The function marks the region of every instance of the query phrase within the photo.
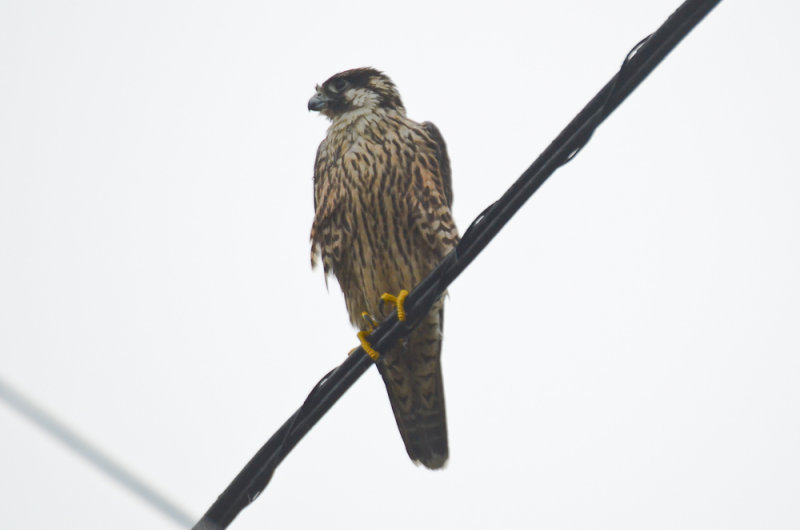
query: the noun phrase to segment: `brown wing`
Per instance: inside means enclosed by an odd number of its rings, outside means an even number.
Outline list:
[[[412,197],[412,213],[415,225],[422,237],[436,253],[438,259],[442,258],[458,243],[458,233],[451,213],[452,193],[450,165],[445,143],[438,129],[431,122],[426,122],[421,125],[420,131],[426,140],[419,147],[411,164],[411,172],[413,176]]]
[[[452,209],[453,203],[452,181],[450,164],[445,141],[438,128],[431,122],[428,121],[421,123],[437,146],[437,155],[444,194],[446,199],[447,206]]]
[[[384,380],[398,427],[410,458],[432,469],[442,468],[448,457],[448,442],[441,360],[441,349],[443,326],[443,301],[441,298],[420,321],[408,338],[383,356],[377,366]],[[458,235],[450,209],[452,198],[450,166],[444,141],[437,128],[430,122],[412,126],[413,149],[403,150],[410,158],[402,161],[402,166],[409,168],[412,181],[410,201],[413,228],[430,249],[420,254],[423,261],[415,264],[417,281],[427,274],[457,243]]]

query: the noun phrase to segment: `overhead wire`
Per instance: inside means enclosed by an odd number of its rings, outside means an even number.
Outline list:
[[[181,527],[189,528],[196,519],[185,510],[137,476],[62,422],[57,419],[2,379],[0,377],[0,400],[4,401],[13,409],[90,463],[109,477]]]

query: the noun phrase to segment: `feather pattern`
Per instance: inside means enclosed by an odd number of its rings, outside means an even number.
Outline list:
[[[332,119],[332,123],[317,152],[314,175],[315,215],[311,233],[312,265],[321,260],[326,276],[333,273],[342,288],[351,322],[364,329],[361,313],[365,311],[383,319],[393,308],[380,306],[381,293],[410,289],[423,279],[458,242],[458,234],[451,214],[452,196],[449,159],[443,137],[431,122],[419,123],[407,118],[398,93],[388,77],[374,69],[358,69],[337,74],[323,84],[308,104]],[[440,299],[409,336],[382,354],[376,365],[386,385],[391,405],[409,456],[429,468],[441,468],[448,458],[448,447],[441,364],[441,349],[444,301]]]

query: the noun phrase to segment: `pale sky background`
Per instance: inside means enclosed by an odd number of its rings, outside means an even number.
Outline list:
[[[631,47],[667,19],[678,1],[426,2],[55,2],[2,0],[0,15],[0,377],[198,518],[253,454],[300,404],[317,379],[343,360],[356,341],[335,281],[327,293],[321,272],[309,267],[313,157],[328,122],[305,108],[315,84],[344,69],[370,65],[384,70],[397,83],[411,118],[435,121],[447,139],[454,173],[455,217],[462,231],[481,210],[504,191],[613,74]],[[442,473],[414,467],[405,454],[379,375],[370,369],[279,467],[269,488],[230,526],[235,529],[514,528],[561,529],[795,529],[800,527],[800,163],[797,159],[800,84],[796,1],[723,1],[607,121],[577,159],[557,172],[450,289],[443,352],[452,460]],[[175,529],[176,525],[0,402],[0,528]]]

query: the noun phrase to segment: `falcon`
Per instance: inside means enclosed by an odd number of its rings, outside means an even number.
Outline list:
[[[437,127],[429,122],[418,123],[408,118],[396,87],[389,77],[374,68],[359,68],[338,73],[319,85],[308,103],[308,110],[318,111],[332,121],[317,151],[314,172],[314,218],[311,234],[311,267],[321,260],[326,278],[333,273],[343,292],[351,323],[360,329],[359,337],[383,378],[401,437],[411,460],[432,469],[442,468],[449,457],[441,361],[443,299],[439,299],[406,339],[381,352],[374,351],[365,339],[378,318],[385,318],[393,308],[384,301],[395,303],[400,318],[404,294],[422,280],[458,243],[458,233],[451,214],[452,201],[451,172],[445,143]]]

